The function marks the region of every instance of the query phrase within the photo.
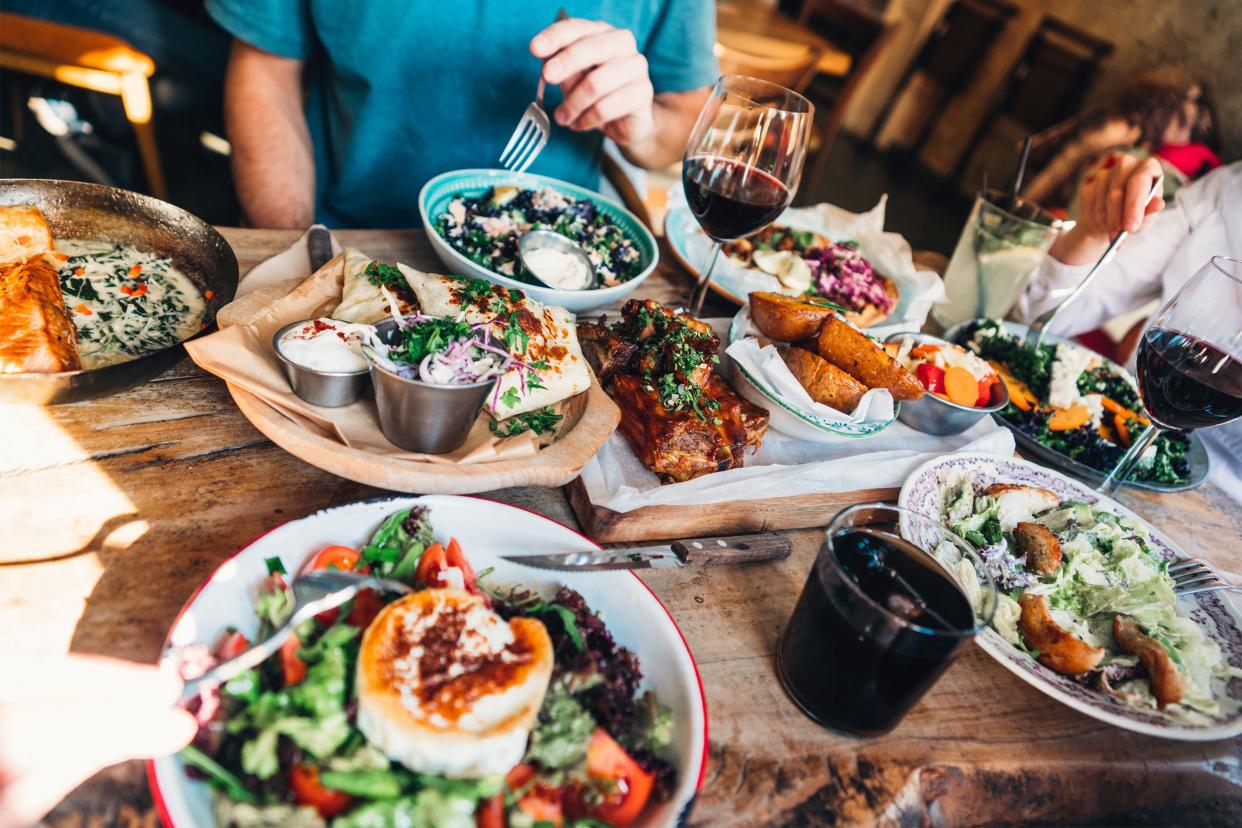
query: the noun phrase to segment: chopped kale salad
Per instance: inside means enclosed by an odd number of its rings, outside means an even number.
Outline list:
[[[573,590],[562,586],[551,596],[490,583],[489,569],[475,573],[457,541],[438,542],[427,508],[417,507],[389,515],[362,549],[331,545],[312,554],[301,571],[332,568],[369,573],[411,585],[415,591],[404,598],[365,590],[349,603],[305,622],[276,656],[190,703],[201,730],[182,756],[190,775],[211,785],[219,826],[294,826],[450,828],[505,828],[627,826],[637,820],[649,803],[665,800],[674,788],[676,772],[667,758],[672,736],[671,714],[649,693],[638,692],[642,674],[636,654],[616,643],[600,616]],[[291,575],[272,557],[254,605],[260,639],[284,623],[292,610]],[[515,691],[530,693],[526,731],[519,727],[511,758],[501,758],[494,732],[479,728]],[[245,634],[230,629],[202,659],[202,670],[251,646]],[[550,666],[538,679],[521,631],[533,629]],[[501,736],[510,735],[519,714],[499,716]],[[372,699],[376,674],[390,695],[381,703]],[[377,709],[391,718],[377,739]],[[385,660],[380,672],[366,671],[378,654]],[[405,753],[393,747],[397,738],[414,744]]]
[[[497,186],[478,197],[455,197],[435,222],[436,231],[454,248],[476,263],[494,272],[513,278],[523,278],[517,243],[522,235],[533,230],[554,231],[576,242],[584,249],[594,266],[595,276],[592,288],[611,287],[631,280],[643,270],[642,254],[634,242],[590,200],[573,198],[552,188],[524,189],[511,186]]]
[[[1150,422],[1145,415],[1134,381],[1124,370],[1083,347],[1068,343],[1042,344],[1035,351],[1024,348],[1021,340],[1007,333],[995,319],[966,326],[956,340],[992,364],[1008,387],[1011,403],[998,415],[1020,432],[1059,454],[1106,475]],[[1175,486],[1190,480],[1189,437],[1185,432],[1162,431],[1129,475],[1132,480]]]

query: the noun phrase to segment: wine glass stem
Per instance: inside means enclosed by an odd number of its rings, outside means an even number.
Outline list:
[[[696,317],[700,314],[707,290],[722,247],[721,242],[713,242],[713,249],[707,267],[701,271],[689,302],[689,313]]]
[[[1143,453],[1159,434],[1160,427],[1154,424],[1149,424],[1140,436],[1135,440],[1110,473],[1095,491],[1107,496],[1112,496],[1125,480]]]

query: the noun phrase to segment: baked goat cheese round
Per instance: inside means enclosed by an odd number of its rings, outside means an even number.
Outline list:
[[[452,588],[422,590],[387,605],[363,634],[357,665],[357,725],[366,738],[388,757],[417,772],[465,778],[504,774],[520,761],[550,680],[553,664],[552,645],[543,624],[532,618],[514,618],[507,623],[486,605],[484,597]]]

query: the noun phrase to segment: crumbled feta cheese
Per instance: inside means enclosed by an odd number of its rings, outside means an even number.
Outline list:
[[[1057,346],[1055,360],[1052,366],[1048,402],[1051,407],[1059,409],[1068,408],[1079,402],[1081,398],[1077,386],[1077,380],[1095,358],[1094,354],[1087,349],[1062,343]]]

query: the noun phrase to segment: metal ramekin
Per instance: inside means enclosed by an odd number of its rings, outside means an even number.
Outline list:
[[[443,454],[457,449],[466,441],[484,403],[496,384],[498,377],[467,385],[439,385],[401,377],[369,360],[371,376],[375,386],[377,409],[382,431],[386,439],[403,449],[428,454]],[[377,334],[383,342],[388,343],[396,328],[395,320],[386,320],[376,325]]]
[[[331,372],[308,368],[290,360],[281,352],[280,341],[285,333],[294,328],[305,325],[314,320],[301,320],[282,327],[273,335],[272,346],[283,367],[292,389],[297,396],[310,404],[323,407],[343,407],[358,401],[365,393],[370,377],[367,367],[355,372]]]
[[[928,392],[920,399],[902,402],[898,420],[903,423],[921,432],[941,436],[955,435],[964,432],[984,417],[999,411],[1009,404],[1008,386],[1002,381],[993,385],[991,405],[980,407],[962,406]],[[931,335],[911,332],[901,332],[890,335],[885,343],[900,342],[908,336],[917,344],[935,344],[943,346],[952,345],[948,341]]]

